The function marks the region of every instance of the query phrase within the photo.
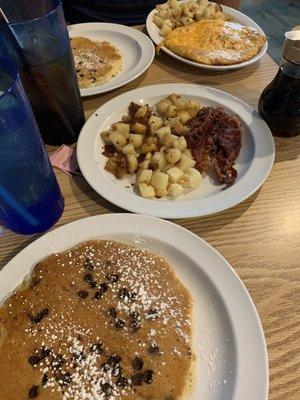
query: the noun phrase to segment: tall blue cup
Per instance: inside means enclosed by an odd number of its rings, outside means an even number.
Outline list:
[[[22,86],[17,68],[10,60],[0,57],[0,223],[16,233],[25,234],[32,234],[45,231],[53,225],[60,217],[63,211],[64,203],[57,181],[47,155],[40,133],[27,97]]]
[[[81,129],[85,121],[84,113],[75,70],[68,32],[65,23],[61,0],[0,0],[0,6],[8,19],[9,24],[0,21],[0,53],[13,60],[20,72],[21,80],[35,115],[43,140],[50,145],[72,144],[76,142]]]

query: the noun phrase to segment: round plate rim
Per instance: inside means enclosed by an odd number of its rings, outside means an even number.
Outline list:
[[[268,46],[268,42],[267,40],[260,52],[257,55],[250,59],[241,63],[230,65],[210,65],[196,62],[180,56],[170,50],[164,46],[160,47],[163,51],[172,57],[182,62],[193,66],[197,68],[219,71],[226,71],[233,70],[246,67],[258,61],[267,52]],[[222,5],[223,10],[227,13],[235,17],[239,17],[246,18],[249,24],[257,29],[262,35],[266,36],[264,32],[260,26],[253,20],[245,14],[240,11],[234,9],[230,7]],[[146,25],[147,31],[150,37],[155,44],[155,45],[159,45],[160,41],[157,40],[156,35],[153,31],[154,29],[158,29],[152,20],[153,16],[157,9],[153,9],[148,15],[146,21]],[[184,2],[189,0],[183,0]]]
[[[258,151],[257,143],[264,140],[268,144],[270,152],[265,158],[264,171],[259,168],[256,172],[261,174],[260,179],[255,178],[257,183],[251,182],[251,189],[242,194],[237,190],[243,181],[242,179],[226,190],[226,194],[230,193],[234,194],[235,200],[228,201],[228,195],[222,204],[213,205],[211,198],[209,201],[211,205],[210,210],[203,209],[202,199],[192,200],[198,202],[198,206],[181,209],[180,204],[190,204],[189,201],[178,202],[172,201],[164,201],[145,199],[140,196],[134,195],[114,183],[97,164],[91,157],[86,158],[85,153],[89,147],[89,155],[96,144],[97,135],[100,131],[88,134],[90,127],[102,112],[104,114],[103,118],[107,118],[105,112],[119,102],[129,104],[127,98],[131,101],[137,101],[138,96],[143,97],[147,97],[147,91],[153,91],[157,94],[162,92],[166,95],[175,92],[184,92],[187,96],[194,95],[193,91],[207,91],[211,97],[226,96],[228,100],[244,107],[251,116],[254,111],[248,104],[237,98],[227,93],[211,87],[191,84],[161,84],[142,87],[126,92],[114,98],[98,108],[84,125],[80,133],[77,144],[77,158],[80,169],[84,177],[92,188],[99,194],[112,203],[124,209],[135,213],[151,215],[157,217],[173,219],[200,217],[209,215],[224,211],[240,203],[252,195],[264,182],[268,176],[273,166],[275,155],[275,146],[273,137],[268,127],[262,119],[262,118],[255,114],[256,122],[263,127],[265,135],[259,135],[254,131],[250,131],[254,139],[255,151]],[[251,166],[248,169],[252,171],[260,162],[259,158],[254,155]],[[95,178],[95,171],[100,169],[103,180],[101,186]]]
[[[125,232],[131,235],[147,234],[170,245],[178,247],[183,254],[188,255],[198,268],[206,273],[211,281],[221,293],[221,297],[225,302],[226,309],[231,311],[230,318],[240,325],[240,315],[246,315],[245,310],[239,310],[246,305],[248,314],[254,318],[255,325],[253,328],[258,342],[254,351],[250,352],[254,358],[249,366],[249,370],[259,371],[264,374],[264,398],[259,398],[250,393],[251,397],[245,392],[241,383],[236,383],[232,400],[251,399],[267,400],[269,380],[268,356],[266,343],[260,319],[253,301],[243,282],[225,258],[213,247],[203,239],[190,231],[174,223],[153,217],[142,215],[122,213],[123,214],[109,214],[86,217],[66,224],[56,228],[40,237],[28,245],[9,261],[0,272],[0,290],[2,282],[14,283],[14,288],[23,281],[30,271],[21,271],[20,265],[26,257],[31,257],[34,251],[40,255],[35,254],[32,264],[36,263],[46,256],[55,252],[59,252],[71,247],[82,241],[98,237],[105,238],[105,230],[116,235],[121,235]],[[247,368],[249,363],[249,351],[240,345],[237,350],[237,366],[241,360],[241,352],[244,352],[243,361],[247,360]],[[59,236],[69,237],[72,243],[64,244],[58,240]],[[247,338],[236,337],[239,332],[234,331],[235,339],[242,340],[244,346],[248,343]],[[92,237],[88,227],[92,226],[98,232]],[[220,277],[220,267],[224,275],[222,283],[215,281]],[[200,263],[203,258],[213,258],[207,261],[207,266]],[[76,229],[79,229],[80,240],[75,239]],[[17,283],[15,278],[9,279],[14,273],[18,276]],[[246,331],[243,333],[253,337],[253,332]],[[42,256],[42,250],[46,248],[48,254]],[[241,296],[240,301],[236,301],[236,295]],[[56,245],[49,247],[57,239]],[[5,285],[5,290],[11,291]],[[0,298],[0,304],[3,299]],[[256,360],[255,357],[261,360]]]
[[[86,28],[100,30],[112,30],[120,34],[126,33],[126,35],[130,36],[134,40],[138,42],[142,50],[141,57],[138,64],[136,65],[134,69],[137,69],[136,73],[120,82],[115,84],[113,84],[109,87],[104,88],[100,85],[88,88],[80,88],[80,93],[81,97],[86,97],[93,96],[99,94],[103,94],[112,91],[121,87],[131,82],[137,78],[145,72],[149,68],[153,61],[155,56],[155,49],[153,43],[150,38],[140,31],[131,27],[123,25],[113,23],[99,22],[88,22],[86,23],[72,24],[67,27],[69,34],[75,33],[77,29],[81,29]],[[145,57],[148,53],[149,57]],[[120,74],[123,72],[121,70]]]

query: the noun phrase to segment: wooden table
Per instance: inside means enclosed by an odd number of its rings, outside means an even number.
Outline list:
[[[211,244],[229,261],[246,285],[257,307],[264,329],[268,346],[270,366],[270,400],[296,399],[299,392],[300,336],[299,313],[296,317],[296,292],[299,287],[300,263],[300,158],[300,137],[292,139],[276,139],[277,156],[275,164],[270,176],[262,188],[241,204],[227,211],[211,217],[179,220],[175,222],[200,236]],[[162,54],[154,62],[150,69],[135,81],[120,89],[108,94],[94,97],[84,101],[87,118],[97,108],[108,100],[126,91],[145,85],[177,82],[209,85],[228,92],[240,98],[256,108],[259,96],[264,87],[271,81],[277,70],[276,64],[266,54],[259,64],[238,71],[219,73],[206,71],[182,64]],[[82,177],[71,178],[60,171],[55,171],[65,199],[65,211],[57,226],[88,216],[123,211],[96,194]],[[6,231],[0,241],[0,268],[24,247],[39,236],[22,237]]]

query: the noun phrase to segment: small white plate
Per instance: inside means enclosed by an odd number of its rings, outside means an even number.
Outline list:
[[[195,62],[182,57],[173,52],[164,46],[160,48],[174,58],[187,64],[189,64],[200,68],[214,70],[218,71],[223,70],[229,70],[236,69],[248,66],[254,63],[260,59],[266,52],[268,47],[268,43],[266,42],[260,52],[254,57],[247,61],[241,63],[230,65],[209,65]],[[259,33],[265,36],[265,34],[261,28],[250,18],[244,14],[230,7],[222,5],[222,8],[225,13],[230,15],[234,18],[234,22],[256,29]],[[147,18],[146,25],[149,35],[155,44],[158,45],[162,42],[164,38],[159,34],[159,28],[155,25],[153,21],[153,17],[156,12],[156,8],[149,13]]]
[[[247,104],[229,94],[210,87],[186,84],[164,84],[140,88],[123,94],[111,100],[102,106],[91,116],[82,129],[77,143],[77,157],[82,174],[95,191],[111,202],[127,210],[137,213],[146,214],[164,218],[184,218],[209,215],[229,208],[243,201],[258,189],[267,177],[273,165],[275,150],[273,136],[265,123],[255,111]],[[238,178],[232,186],[223,191],[225,185],[216,185],[206,175],[200,188],[191,191],[175,200],[169,199],[145,199],[133,190],[131,185],[133,181],[127,177],[121,180],[116,179],[113,175],[105,170],[106,157],[102,155],[104,144],[100,132],[110,129],[111,124],[120,120],[122,116],[128,112],[128,106],[131,101],[141,104],[147,104],[152,105],[174,92],[184,97],[193,99],[204,105],[224,108],[227,113],[239,115],[244,129],[241,151],[235,165],[238,172]]]
[[[252,300],[244,285],[226,260],[207,243],[194,234],[172,223],[155,218],[130,214],[113,214],[86,218],[60,227],[46,234],[31,244],[12,259],[0,273],[0,303],[30,272],[35,264],[45,257],[53,253],[62,251],[83,241],[97,238],[118,240],[151,250],[162,255],[171,263],[180,279],[190,291],[194,299],[195,331],[195,350],[197,358],[195,389],[187,399],[192,400],[267,400],[268,384],[268,368],[267,351],[262,327],[256,310]]]
[[[141,32],[133,28],[122,25],[110,23],[82,23],[68,26],[69,36],[71,37],[81,36],[92,40],[107,41],[113,44],[120,52],[123,58],[123,66],[121,71],[113,78],[104,84],[88,88],[80,88],[81,97],[104,93],[118,88],[130,82],[135,79],[148,69],[154,59],[155,51],[153,44],[147,36]]]

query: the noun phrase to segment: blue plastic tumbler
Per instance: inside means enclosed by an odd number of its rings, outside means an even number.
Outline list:
[[[32,234],[45,231],[51,227],[60,217],[63,211],[64,203],[57,181],[50,163],[36,122],[27,97],[22,86],[17,68],[10,60],[0,57],[0,223],[17,234]]]

